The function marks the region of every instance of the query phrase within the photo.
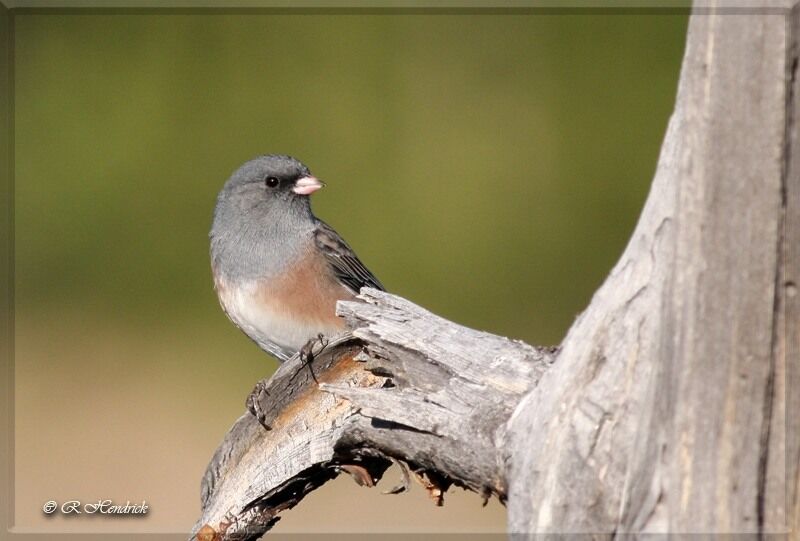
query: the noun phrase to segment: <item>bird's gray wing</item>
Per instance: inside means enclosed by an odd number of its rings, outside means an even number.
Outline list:
[[[357,295],[362,287],[369,287],[384,291],[386,290],[376,277],[366,268],[353,251],[335,230],[323,222],[318,220],[316,229],[314,233],[314,239],[317,247],[322,252],[332,268],[337,279],[353,293]]]

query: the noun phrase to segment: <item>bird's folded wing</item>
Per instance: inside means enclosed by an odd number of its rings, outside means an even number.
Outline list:
[[[369,287],[381,290],[386,290],[375,276],[370,272],[358,258],[354,252],[340,236],[330,226],[319,220],[314,235],[314,239],[317,246],[324,255],[331,266],[338,280],[354,294],[359,294],[361,287]]]

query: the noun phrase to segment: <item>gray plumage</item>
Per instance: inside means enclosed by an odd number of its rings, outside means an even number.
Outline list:
[[[288,193],[284,189],[270,193],[263,183],[267,176],[293,180],[310,174],[309,169],[299,162],[287,156],[264,156],[247,162],[234,172],[218,194],[210,236],[212,264],[217,272],[230,279],[256,278],[281,272],[302,247],[301,243],[315,228],[309,198]]]
[[[312,324],[306,320],[316,318],[327,322],[318,332],[331,332],[334,314],[328,314],[327,303],[324,314],[304,314],[294,327],[291,319],[302,299],[288,298],[280,292],[270,292],[295,274],[303,274],[295,268],[312,258],[319,258],[319,265],[311,259],[314,271],[322,275],[302,285],[310,290],[309,295],[318,300],[319,295],[335,295],[330,290],[336,284],[344,288],[337,298],[357,294],[364,285],[382,290],[383,286],[361,262],[344,240],[331,228],[312,214],[309,196],[298,186],[298,182],[316,182],[311,191],[321,186],[305,165],[290,156],[280,155],[266,155],[247,162],[234,172],[218,194],[210,236],[210,253],[216,288],[223,308],[232,321],[262,348],[282,360],[289,359],[302,345],[299,341],[302,336],[313,337]]]

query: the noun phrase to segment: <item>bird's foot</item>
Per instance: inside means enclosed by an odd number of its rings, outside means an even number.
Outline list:
[[[316,337],[309,340],[299,351],[299,355],[301,363],[301,370],[304,366],[308,368],[313,380],[318,384],[317,379],[313,370],[312,364],[315,358],[325,350],[329,343],[329,340],[320,332]],[[315,347],[318,343],[320,347],[315,352]]]
[[[271,430],[271,428],[266,422],[266,414],[261,405],[262,396],[268,394],[266,390],[267,384],[267,380],[260,380],[248,396],[246,400],[246,406],[248,410],[266,430]]]
[[[323,352],[330,342],[321,332],[316,337],[309,339],[306,343],[300,350],[300,358],[305,363],[311,363],[315,357]],[[320,346],[318,350],[314,352],[314,346],[318,343]]]

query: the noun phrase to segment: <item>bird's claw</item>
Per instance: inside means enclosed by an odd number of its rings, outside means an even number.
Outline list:
[[[266,430],[271,430],[271,428],[266,422],[266,414],[261,405],[261,398],[263,394],[268,394],[266,391],[267,380],[260,380],[248,396],[246,400],[246,406],[248,410]]]
[[[301,363],[301,368],[306,365],[308,368],[313,380],[318,383],[312,367],[312,363],[317,356],[322,353],[329,344],[329,340],[320,332],[316,337],[308,340],[299,351],[299,356]],[[315,344],[321,345],[318,350],[314,351]]]

